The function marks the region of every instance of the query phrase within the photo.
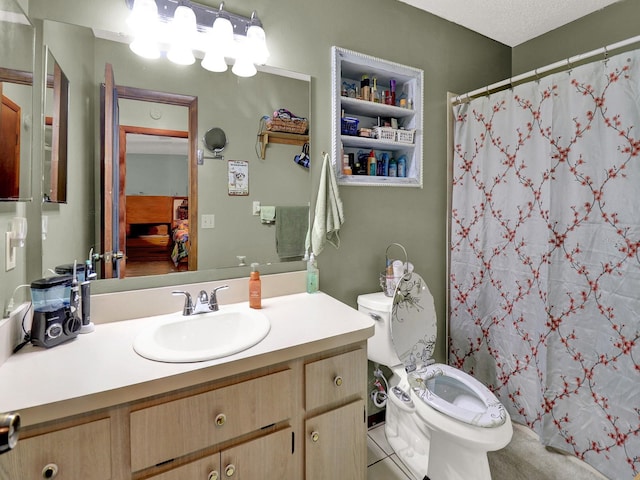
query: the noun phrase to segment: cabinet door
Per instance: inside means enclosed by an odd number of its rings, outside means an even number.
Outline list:
[[[307,420],[305,430],[306,434],[305,447],[305,480],[347,479],[352,480],[364,480],[366,476],[366,434],[365,407],[362,399],[345,406]]]
[[[286,429],[223,451],[221,455],[221,479],[244,480],[282,480],[293,479],[294,463],[293,441],[292,428]]]
[[[19,441],[15,449],[5,454],[0,457],[0,478],[6,479],[36,480],[49,478],[59,480],[111,480],[110,429],[110,419],[104,419],[85,424],[25,439]]]
[[[149,480],[220,480],[223,478],[220,473],[220,454],[217,453],[208,457],[190,463],[166,472],[149,478]]]

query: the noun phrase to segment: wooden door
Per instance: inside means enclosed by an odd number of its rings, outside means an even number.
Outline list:
[[[0,109],[0,198],[19,198],[20,174],[20,139],[21,107],[2,94],[2,83],[0,83],[0,94],[1,98]]]
[[[106,63],[105,68],[105,82],[101,90],[101,141],[102,212],[101,231],[101,239],[103,256],[102,271],[102,278],[120,278],[120,262],[111,262],[111,255],[120,251],[121,237],[126,233],[119,230],[120,216],[124,217],[124,203],[122,199],[125,190],[120,188],[119,159],[119,127],[118,98],[114,74],[111,64]],[[125,267],[123,257],[122,262],[123,272]]]

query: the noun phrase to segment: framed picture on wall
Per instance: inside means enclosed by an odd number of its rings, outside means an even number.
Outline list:
[[[228,161],[228,192],[229,196],[248,196],[249,192],[248,161]]]

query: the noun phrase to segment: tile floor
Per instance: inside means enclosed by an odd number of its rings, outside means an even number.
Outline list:
[[[406,470],[391,448],[386,439],[384,432],[384,424],[379,424],[372,427],[368,430],[368,459],[367,480],[412,480],[413,478]]]

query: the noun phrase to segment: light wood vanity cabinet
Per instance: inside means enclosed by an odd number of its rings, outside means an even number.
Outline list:
[[[359,480],[366,479],[366,344],[361,342],[251,371],[97,411],[25,428],[16,448],[0,457],[0,480],[37,480],[45,478],[61,480],[325,480],[329,478]],[[43,470],[50,464],[56,464],[57,473]]]

